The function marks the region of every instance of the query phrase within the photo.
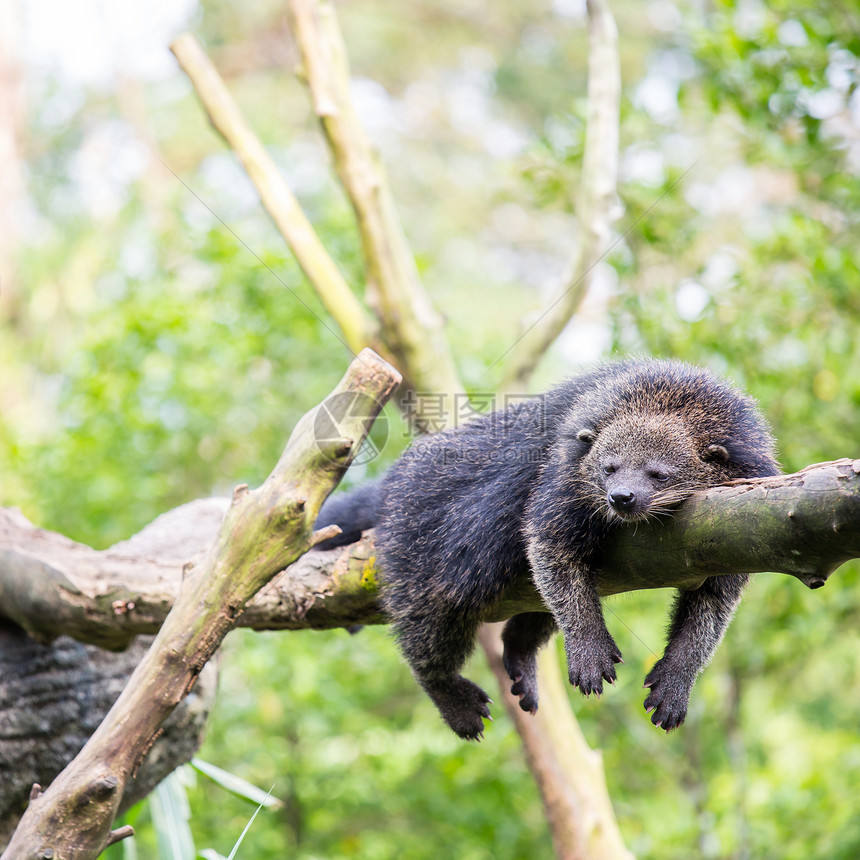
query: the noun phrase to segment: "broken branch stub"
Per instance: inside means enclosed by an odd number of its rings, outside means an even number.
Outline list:
[[[325,402],[303,418],[294,430],[277,465],[260,488],[235,493],[215,541],[199,566],[185,576],[175,603],[156,638],[113,707],[83,749],[45,791],[32,799],[3,856],[10,859],[52,857],[58,860],[90,860],[126,831],[110,832],[126,784],[166,718],[193,685],[199,673],[241,615],[248,600],[280,570],[302,555],[313,543],[313,524],[319,507],[345,471],[387,397],[400,381],[400,374],[371,350],[362,350],[328,400],[348,393],[367,395],[373,405],[358,412],[334,411],[340,441],[317,440],[314,421]]]

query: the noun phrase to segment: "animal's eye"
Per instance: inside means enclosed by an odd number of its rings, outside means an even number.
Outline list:
[[[649,478],[660,482],[664,482],[669,480],[670,476],[667,472],[660,470],[649,470],[647,474]]]
[[[617,472],[617,467],[613,465],[607,465],[602,468],[603,473],[608,475]]]

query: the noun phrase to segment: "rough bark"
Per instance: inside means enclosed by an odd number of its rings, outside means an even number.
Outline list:
[[[136,635],[158,632],[180,589],[184,568],[199,564],[214,541],[230,500],[223,497],[197,500],[160,516],[133,538],[105,550],[96,550],[55,533],[36,528],[15,509],[0,509],[0,613],[42,642],[49,642],[61,634],[110,649],[124,649]],[[383,621],[376,605],[375,555],[371,535],[341,551],[311,551],[280,573],[248,606],[236,625],[262,629],[319,629]]]
[[[600,582],[602,596],[649,588],[695,588],[706,576],[744,572],[776,572],[791,575],[809,585],[826,579],[841,564],[860,555],[860,460],[844,459],[810,466],[795,474],[737,482],[695,493],[668,518],[619,530],[607,547]],[[200,499],[162,515],[133,538],[100,552],[34,526],[16,510],[0,508],[0,613],[44,642],[65,634],[84,642],[114,648],[124,648],[136,635],[156,632],[164,621],[179,590],[184,566],[199,563],[213,543],[229,499]],[[376,557],[372,530],[356,543],[332,550],[312,550],[281,572],[252,601],[235,624],[256,629],[323,629],[356,624],[385,623],[377,601]],[[530,580],[522,580],[486,617],[495,622],[520,612],[544,608]]]
[[[648,529],[648,537],[627,530],[613,543],[604,563],[613,570],[606,594],[638,588],[664,587],[668,575],[676,587],[696,587],[705,576],[738,573],[777,572],[795,576],[811,588],[820,587],[841,564],[860,555],[860,459],[845,459],[811,465],[791,475],[736,482],[695,494],[678,509],[666,525]],[[634,561],[637,552],[646,556]]]
[[[336,527],[312,531],[318,508],[342,475],[400,376],[393,368],[367,349],[352,362],[346,375],[328,399],[299,422],[273,472],[257,490],[238,486],[214,541],[199,565],[185,569],[177,600],[154,641],[118,699],[80,753],[44,791],[34,786],[29,805],[2,856],[12,859],[53,857],[57,860],[85,860],[96,857],[107,845],[130,834],[129,829],[110,830],[125,788],[169,715],[193,686],[225,636],[241,616],[249,600],[279,571],[318,542],[339,533]],[[356,410],[349,406],[357,396],[365,397],[364,409]],[[321,418],[326,432],[319,432]]]
[[[0,621],[0,851],[4,849],[24,810],[33,784],[48,785],[80,750],[107,714],[151,643],[151,637],[138,637],[125,652],[115,653],[62,636],[49,644],[38,643],[16,626]],[[209,661],[193,690],[164,723],[162,732],[127,785],[119,809],[120,813],[145,796],[176,767],[190,760],[200,744],[217,685],[217,661]]]

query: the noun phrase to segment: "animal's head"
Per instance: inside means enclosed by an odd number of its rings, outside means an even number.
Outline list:
[[[730,456],[727,448],[715,441],[703,441],[678,417],[666,414],[652,415],[632,415],[628,414],[599,429],[588,426],[581,427],[576,434],[577,442],[586,449],[579,462],[580,475],[595,504],[609,521],[638,521],[668,512],[696,489],[726,481],[725,468]]]

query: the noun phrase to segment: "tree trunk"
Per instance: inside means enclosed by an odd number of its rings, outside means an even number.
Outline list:
[[[38,643],[13,624],[0,620],[0,799],[0,852],[4,849],[21,816],[34,783],[46,787],[79,751],[106,715],[149,646],[152,637],[139,637],[125,652],[111,652],[62,636],[50,644]],[[165,723],[164,729],[126,789],[119,809],[123,811],[148,794],[164,777],[191,758],[199,746],[217,686],[218,660],[208,663],[195,688]]]

